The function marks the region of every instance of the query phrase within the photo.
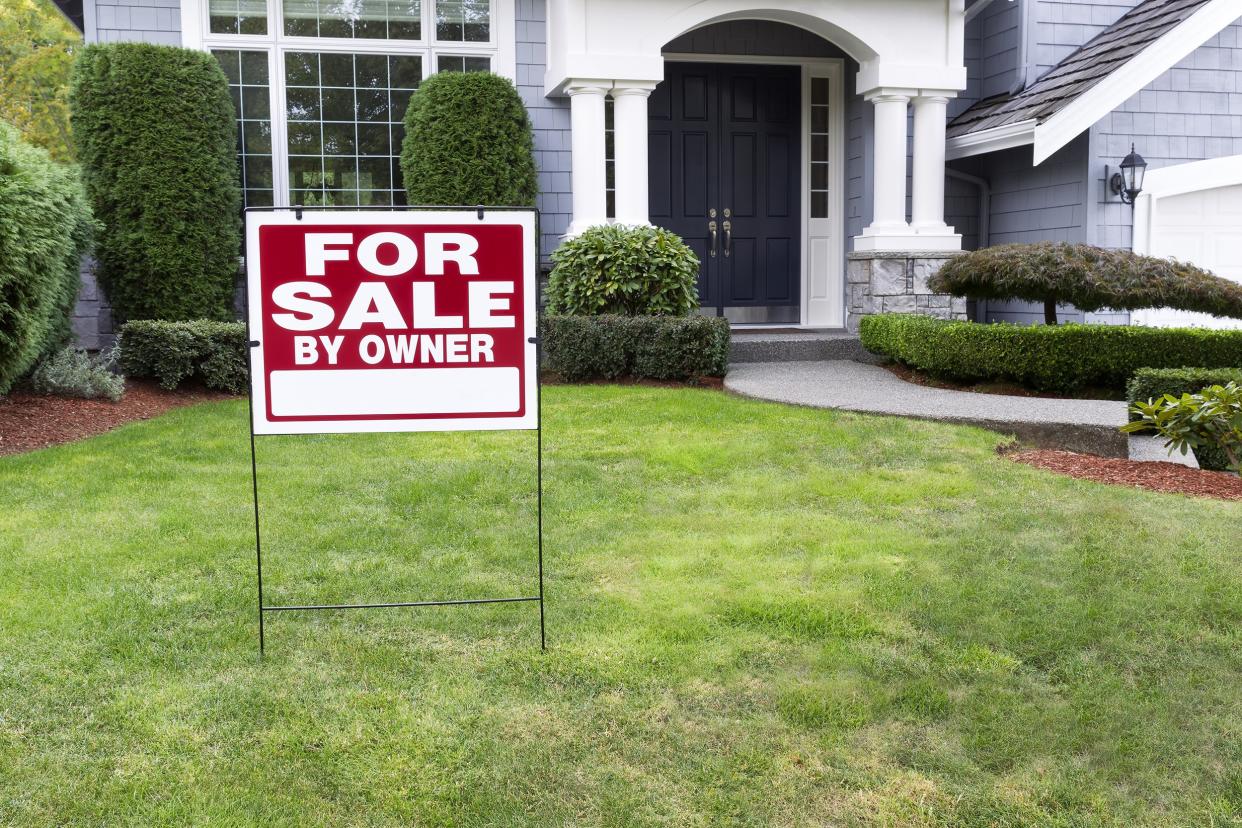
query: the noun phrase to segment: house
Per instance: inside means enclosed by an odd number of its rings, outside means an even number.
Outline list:
[[[764,4],[748,0],[58,0],[69,16],[81,15],[87,41],[136,39],[210,50],[230,79],[239,118],[239,157],[247,205],[402,203],[398,164],[405,104],[421,79],[434,72],[492,70],[516,81],[535,128],[545,260],[563,237],[600,222],[654,222],[680,233],[703,259],[699,290],[706,310],[740,322],[852,329],[864,313],[901,310],[964,318],[967,303],[928,292],[926,277],[962,247],[1047,239],[1083,241],[1187,259],[1242,280],[1242,1],[1222,0],[793,0]],[[1150,164],[1143,189],[1133,208],[1112,191],[1109,178],[1133,146]],[[994,303],[969,310],[984,319],[1024,319],[1028,307]],[[1171,322],[1168,312],[1150,312],[1139,321]]]

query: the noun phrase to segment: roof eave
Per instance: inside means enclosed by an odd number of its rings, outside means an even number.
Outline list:
[[[1189,55],[1209,39],[1240,18],[1237,0],[1212,0],[1136,54],[1122,66],[1108,75],[1061,110],[1038,125],[1035,130],[1033,164],[1038,165]]]
[[[1038,125],[1036,120],[1029,119],[974,132],[968,133],[948,139],[946,145],[946,159],[953,160],[993,152],[1034,143],[1036,130]]]

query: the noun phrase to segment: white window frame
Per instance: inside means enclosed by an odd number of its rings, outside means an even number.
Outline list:
[[[436,73],[439,56],[489,57],[493,72],[516,83],[516,35],[515,0],[491,0],[490,42],[439,42],[434,37],[434,0],[422,0],[421,40],[290,36],[284,35],[282,0],[266,0],[268,33],[263,35],[210,33],[209,28],[209,0],[180,0],[183,47],[206,51],[223,50],[266,51],[268,57],[269,103],[271,118],[273,205],[279,207],[289,207],[288,156],[284,55],[288,52],[308,52],[350,54],[382,54],[423,57],[423,80]]]

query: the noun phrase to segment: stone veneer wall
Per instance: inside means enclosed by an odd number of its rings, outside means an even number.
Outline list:
[[[71,318],[72,327],[78,346],[93,351],[104,349],[113,346],[115,338],[110,304],[96,280],[93,259],[88,256],[83,258],[81,265],[81,285]]]
[[[857,332],[862,316],[884,313],[915,313],[946,319],[968,320],[966,299],[930,292],[927,282],[947,260],[957,254],[944,252],[853,252],[847,256],[848,315],[847,322],[849,330]]]

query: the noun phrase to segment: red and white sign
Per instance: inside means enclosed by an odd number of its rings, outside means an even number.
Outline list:
[[[250,334],[259,344],[251,349],[254,433],[258,434],[523,429],[537,428],[536,305],[535,214],[492,210],[480,219],[474,211],[431,212],[307,211],[299,219],[293,211],[247,213],[247,273]]]

